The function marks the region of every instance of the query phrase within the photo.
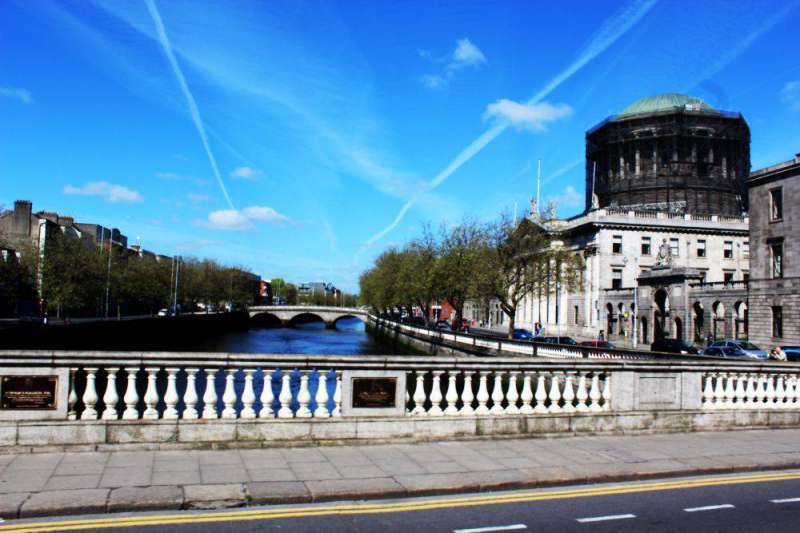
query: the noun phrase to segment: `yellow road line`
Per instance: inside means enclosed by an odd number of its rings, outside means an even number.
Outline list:
[[[294,508],[264,509],[188,514],[150,515],[134,517],[110,517],[106,518],[0,525],[0,533],[33,533],[104,528],[133,527],[198,523],[308,517],[331,515],[354,515],[417,511],[437,509],[576,498],[716,486],[786,480],[800,479],[800,471],[791,473],[717,477],[689,480],[667,481],[558,490],[444,498],[431,500],[370,504],[312,506]]]

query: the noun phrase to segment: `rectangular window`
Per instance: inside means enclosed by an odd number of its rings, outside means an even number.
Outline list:
[[[733,241],[724,241],[723,257],[726,259],[732,259],[733,257]]]
[[[782,188],[778,188],[770,190],[770,219],[773,221],[781,220],[783,216]]]
[[[742,277],[743,275],[743,281],[745,282],[749,282],[749,272],[743,272]]]
[[[770,245],[771,257],[771,278],[783,278],[783,242],[777,242]]]
[[[622,269],[612,269],[612,289],[618,289],[622,288]]]
[[[706,257],[706,241],[704,240],[698,240],[697,243],[697,257],[702,257],[700,258]]]
[[[679,257],[679,239],[677,238],[671,238],[670,240],[670,244],[671,254],[673,257]]]
[[[651,253],[651,238],[649,237],[642,237],[641,242],[641,255],[645,256],[649,256]]]
[[[734,272],[724,272],[724,282],[728,284],[734,281]]]
[[[622,235],[612,235],[612,253],[617,254],[622,254]]]
[[[742,256],[745,260],[746,259],[750,257],[749,242],[750,241],[744,241],[742,245]]]
[[[772,337],[783,337],[783,327],[782,306],[772,306]]]
[[[700,270],[699,272],[701,277],[700,280],[701,283],[705,283],[706,282],[707,274],[708,271],[706,270]]]

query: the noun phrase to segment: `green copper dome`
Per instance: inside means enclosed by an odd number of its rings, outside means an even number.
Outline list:
[[[717,111],[701,99],[694,97],[676,93],[665,93],[640,99],[627,106],[616,118],[621,118],[635,115],[661,112],[668,111],[678,108],[696,111],[714,112]]]

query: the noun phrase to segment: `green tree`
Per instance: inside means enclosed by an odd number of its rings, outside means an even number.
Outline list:
[[[434,270],[436,293],[446,300],[456,312],[456,320],[459,324],[463,317],[463,308],[466,300],[476,293],[475,275],[478,269],[485,245],[486,238],[484,228],[474,220],[466,220],[448,231],[444,230],[439,246],[438,258]]]

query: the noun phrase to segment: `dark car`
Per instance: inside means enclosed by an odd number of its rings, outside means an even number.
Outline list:
[[[782,346],[781,348],[786,355],[786,361],[800,361],[800,346]]]
[[[533,342],[552,344],[571,345],[578,345],[577,341],[576,341],[570,337],[548,336],[537,336],[532,339]]]
[[[440,320],[435,323],[434,328],[435,329],[442,331],[452,331],[451,323],[445,320]]]
[[[512,338],[516,340],[532,340],[533,336],[532,332],[526,329],[522,328],[513,329]]]
[[[578,344],[584,346],[603,349],[615,349],[615,346],[611,343],[607,341],[583,341]]]
[[[698,354],[699,352],[698,348],[684,340],[680,339],[663,338],[657,340],[651,344],[651,351],[658,352],[663,352],[681,354]]]

